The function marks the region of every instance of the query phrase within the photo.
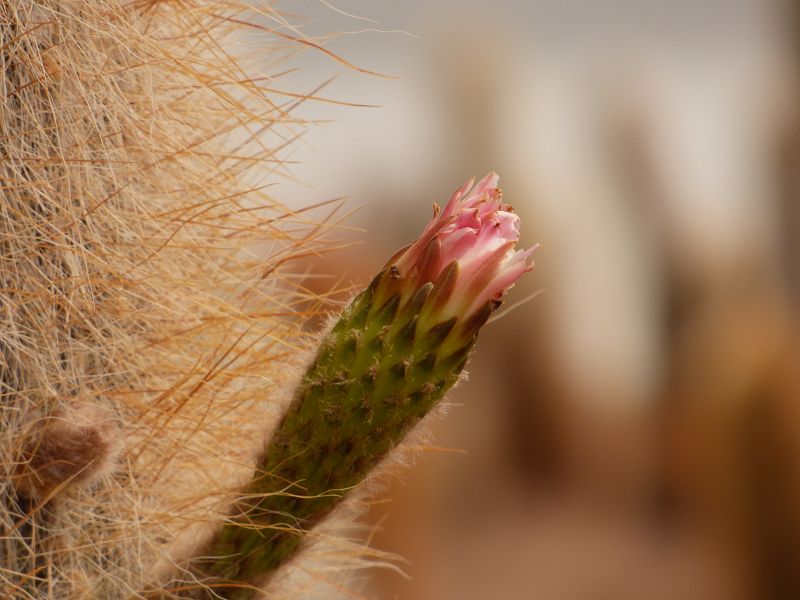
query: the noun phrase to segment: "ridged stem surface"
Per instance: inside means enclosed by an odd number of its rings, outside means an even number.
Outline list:
[[[498,303],[490,302],[466,321],[435,319],[437,307],[446,300],[458,275],[459,265],[454,262],[442,272],[435,283],[426,283],[403,302],[403,294],[393,290],[394,271],[387,267],[345,310],[340,319],[323,340],[315,360],[309,368],[295,394],[293,403],[269,442],[254,479],[237,504],[235,515],[222,529],[197,571],[216,580],[215,592],[227,598],[250,598],[256,590],[250,586],[273,572],[298,550],[306,532],[334,510],[349,490],[358,485],[385,456],[436,403],[456,381],[465,364],[480,329]]]

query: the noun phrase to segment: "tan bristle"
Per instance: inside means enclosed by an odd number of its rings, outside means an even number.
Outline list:
[[[12,0],[0,3],[0,406],[0,461],[3,471],[0,489],[0,596],[4,598],[127,598],[175,575],[175,563],[190,554],[227,512],[234,489],[250,477],[255,456],[283,406],[288,378],[306,354],[299,318],[318,309],[317,301],[296,289],[289,258],[318,249],[321,230],[275,200],[253,182],[274,181],[286,140],[296,137],[304,124],[291,114],[299,99],[278,105],[258,84],[296,44],[284,37],[260,40],[265,72],[253,77],[234,54],[237,29],[282,20],[267,4],[258,12],[225,1]]]

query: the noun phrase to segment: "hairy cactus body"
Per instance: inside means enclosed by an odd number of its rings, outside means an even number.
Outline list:
[[[318,246],[294,213],[267,194],[260,180],[282,163],[281,149],[304,125],[293,113],[298,101],[276,98],[259,86],[281,87],[280,77],[265,82],[264,72],[249,73],[241,56],[257,52],[274,71],[292,42],[265,34],[247,50],[239,31],[282,19],[267,3],[218,1],[164,2],[115,0],[5,0],[0,3],[0,527],[0,597],[24,600],[51,598],[118,600],[175,582],[175,587],[197,585],[174,567],[177,560],[192,554],[228,511],[237,487],[248,482],[265,436],[290,398],[281,391],[304,358],[305,341],[292,314],[306,309],[293,292],[289,258]]]

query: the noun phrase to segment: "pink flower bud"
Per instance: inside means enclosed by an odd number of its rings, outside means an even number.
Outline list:
[[[521,275],[533,268],[532,256],[539,245],[523,250],[514,250],[519,237],[520,220],[511,206],[502,203],[502,192],[497,186],[499,179],[498,174],[490,173],[474,185],[474,178],[454,193],[443,210],[434,204],[434,217],[417,240],[394,256],[390,262],[403,284],[399,287],[404,300],[427,282],[435,282],[450,264],[457,263],[457,277],[437,317],[443,320],[455,316],[467,318],[490,301],[499,300]]]

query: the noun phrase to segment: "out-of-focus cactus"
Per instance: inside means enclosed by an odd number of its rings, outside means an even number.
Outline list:
[[[536,248],[515,252],[520,219],[502,202],[496,174],[489,174],[472,189],[472,181],[457,191],[442,212],[436,206],[433,220],[418,240],[395,255],[362,293],[353,300],[327,335],[295,394],[294,401],[269,442],[255,477],[237,505],[239,513],[224,527],[198,566],[205,575],[214,575],[213,589],[229,598],[251,598],[253,584],[271,573],[296,552],[306,531],[330,513],[348,492],[364,480],[372,469],[392,450],[458,379],[479,332],[512,284],[531,267],[529,259]]]

